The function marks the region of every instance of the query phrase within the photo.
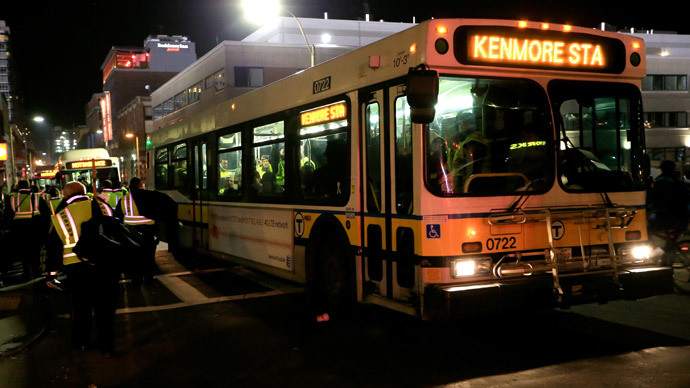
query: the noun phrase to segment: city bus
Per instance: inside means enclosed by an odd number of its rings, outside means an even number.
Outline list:
[[[57,165],[44,165],[42,166],[35,166],[34,171],[35,169],[32,179],[34,184],[38,186],[39,188],[54,185],[57,183],[56,176],[58,172]]]
[[[93,148],[91,149],[81,149],[66,151],[59,157],[58,164],[59,173],[58,176],[61,186],[70,181],[79,181],[85,184],[88,190],[92,190],[93,180],[93,168],[95,163],[97,183],[105,179],[109,179],[115,187],[119,187],[120,179],[120,165],[118,157],[111,157],[106,149],[102,148]]]
[[[646,222],[645,187],[649,166],[645,150],[640,84],[646,70],[644,40],[622,34],[558,24],[502,20],[434,19],[184,118],[154,123],[148,169],[149,186],[168,193],[179,205],[181,246],[305,285],[312,300],[326,311],[344,310],[354,302],[376,304],[425,319],[443,319],[521,306],[554,306],[622,298],[637,299],[671,291],[671,270],[650,259]]]

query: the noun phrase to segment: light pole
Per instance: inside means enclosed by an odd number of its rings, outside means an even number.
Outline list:
[[[254,22],[260,24],[264,24],[270,20],[278,16],[281,10],[292,16],[295,20],[307,46],[310,56],[311,67],[315,66],[315,46],[310,44],[299,19],[290,11],[280,5],[278,0],[243,0],[243,8],[245,12],[245,17]]]
[[[138,137],[133,133],[129,132],[125,134],[126,139],[127,138],[135,138],[135,144],[136,150],[135,165],[136,175],[134,176],[138,177],[139,175],[139,144]]]

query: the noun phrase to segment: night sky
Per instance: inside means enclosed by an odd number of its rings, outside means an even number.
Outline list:
[[[228,39],[239,40],[256,28],[243,19],[239,0],[143,0],[39,2],[3,0],[0,9],[0,18],[10,27],[13,55],[18,66],[20,95],[24,98],[27,117],[43,115],[50,126],[59,125],[66,127],[83,124],[85,119],[85,106],[92,94],[102,91],[101,65],[111,46],[143,46],[143,40],[150,34],[185,35],[196,44],[197,57],[201,57],[220,41]],[[690,24],[680,19],[683,15],[676,2],[657,1],[645,3],[643,7],[632,5],[641,3],[617,1],[533,1],[387,0],[284,0],[283,4],[299,17],[321,17],[327,11],[330,19],[362,20],[367,12],[374,21],[411,22],[414,15],[418,22],[434,17],[469,17],[522,19],[596,27],[603,21],[621,28],[652,29],[690,34]],[[659,5],[658,11],[648,9],[653,4]],[[614,4],[623,5],[617,10]]]

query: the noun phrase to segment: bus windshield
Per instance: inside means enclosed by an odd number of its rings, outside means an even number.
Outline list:
[[[543,191],[552,186],[553,178],[554,138],[549,105],[543,88],[533,81],[518,79],[440,77],[438,102],[434,121],[429,125],[425,135],[426,153],[426,185],[432,193],[443,196],[466,195],[505,195],[519,191],[530,190]]]
[[[79,170],[63,171],[62,174],[63,185],[72,181],[80,181],[87,185],[87,189],[91,191],[92,177],[92,169],[85,169],[83,170]],[[98,181],[102,181],[106,179],[110,180],[114,184],[118,185],[120,179],[118,175],[118,171],[116,167],[109,168],[100,168],[96,169],[96,173]]]
[[[548,88],[553,106],[560,139],[559,144],[559,182],[566,191],[590,192],[639,190],[644,188],[644,178],[642,164],[644,145],[640,92],[637,87],[627,84],[586,82],[557,80],[551,82]]]

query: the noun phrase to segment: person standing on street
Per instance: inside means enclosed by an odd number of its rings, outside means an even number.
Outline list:
[[[129,192],[120,200],[114,213],[115,217],[122,219],[124,223],[136,227],[138,231],[142,233],[144,237],[144,242],[139,257],[134,261],[139,265],[133,271],[131,275],[135,284],[139,284],[142,280],[147,283],[153,281],[153,274],[155,267],[155,254],[157,243],[155,228],[155,223],[153,216],[158,206],[154,192],[143,189],[141,180],[137,177],[130,179]]]
[[[63,199],[56,210],[56,214],[51,217],[52,229],[48,246],[48,271],[57,272],[60,263],[67,277],[67,289],[69,290],[72,307],[72,331],[71,340],[74,348],[84,351],[88,347],[93,315],[96,325],[99,347],[104,357],[111,357],[114,353],[114,324],[117,296],[118,273],[104,266],[95,265],[84,258],[80,258],[73,250],[82,234],[82,224],[93,217],[93,204],[83,184],[74,181],[66,184],[63,189]]]
[[[23,180],[18,182],[18,192],[10,198],[6,218],[11,216],[12,224],[11,240],[13,243],[14,258],[20,258],[22,262],[23,277],[25,281],[29,281],[40,276],[40,253],[48,233],[49,219],[51,212],[50,207],[40,194],[32,192],[28,181]]]

